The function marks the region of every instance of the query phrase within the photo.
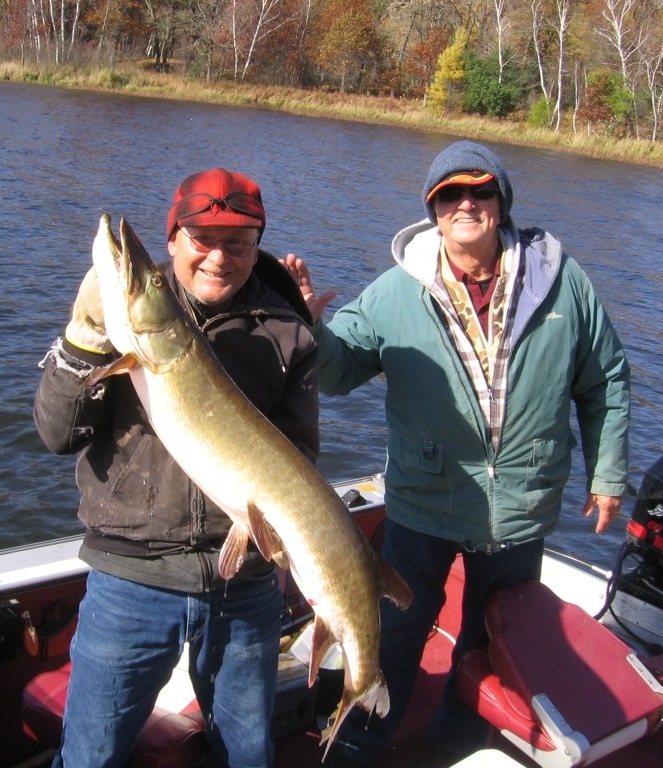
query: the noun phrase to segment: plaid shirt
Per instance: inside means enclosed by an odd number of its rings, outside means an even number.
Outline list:
[[[447,259],[442,240],[440,265],[432,292],[447,316],[452,339],[461,361],[471,380],[478,398],[493,449],[498,451],[505,412],[508,363],[511,346],[511,333],[519,296],[523,286],[525,264],[520,245],[509,231],[500,229],[499,234],[503,249],[500,274],[490,304],[488,323],[488,337],[483,333],[469,294],[464,284],[455,278]]]

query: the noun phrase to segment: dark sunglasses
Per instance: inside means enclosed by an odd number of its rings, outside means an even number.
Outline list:
[[[440,189],[436,196],[441,203],[455,203],[461,201],[466,195],[474,201],[486,201],[495,198],[499,193],[498,189],[494,186],[481,186],[459,185],[449,185]]]
[[[213,196],[207,193],[194,193],[179,200],[176,205],[176,219],[183,218],[199,214],[216,206],[227,208],[239,213],[264,221],[265,215],[261,200],[253,195],[239,191],[231,193],[224,198]]]

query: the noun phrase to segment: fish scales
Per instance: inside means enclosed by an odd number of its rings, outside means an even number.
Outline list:
[[[300,590],[315,612],[315,624],[309,676],[312,685],[324,654],[334,641],[342,647],[345,669],[344,690],[339,706],[322,740],[331,745],[345,716],[355,704],[384,717],[389,708],[388,694],[378,662],[380,597],[386,596],[405,609],[412,595],[400,576],[373,551],[333,488],[282,433],[265,418],[236,386],[212,352],[201,331],[185,311],[125,219],[120,222],[121,243],[114,237],[109,216],[103,215],[93,249],[93,261],[99,277],[108,336],[123,357],[93,379],[128,372],[158,437],[191,480],[234,521],[220,557],[221,575],[231,577],[240,564],[249,536],[264,555],[289,565]]]

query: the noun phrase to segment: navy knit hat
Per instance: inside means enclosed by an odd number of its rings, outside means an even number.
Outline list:
[[[497,183],[500,193],[501,201],[502,225],[506,222],[509,217],[513,201],[513,191],[506,170],[498,158],[487,148],[479,144],[464,140],[452,144],[442,151],[435,159],[430,167],[423,191],[423,200],[426,213],[432,223],[438,223],[434,207],[434,195],[429,199],[432,193],[445,178],[452,174],[464,171],[480,171],[492,175]]]

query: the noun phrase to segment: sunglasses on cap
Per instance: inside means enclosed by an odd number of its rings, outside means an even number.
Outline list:
[[[210,194],[201,192],[188,195],[179,200],[176,204],[176,219],[194,216],[214,207],[223,208],[228,208],[237,213],[249,216],[264,222],[264,210],[261,200],[248,193],[237,191],[229,193],[226,197],[214,197]]]
[[[442,203],[455,203],[461,201],[466,195],[475,202],[480,201],[487,201],[493,199],[499,194],[499,190],[494,186],[482,186],[460,185],[443,186],[436,194],[436,199]]]

